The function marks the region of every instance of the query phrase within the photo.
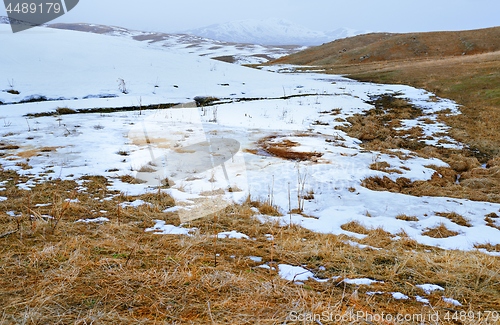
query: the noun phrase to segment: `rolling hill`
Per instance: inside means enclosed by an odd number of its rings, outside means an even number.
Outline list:
[[[284,45],[265,45],[247,44],[221,41],[191,34],[135,31],[120,27],[93,24],[79,23],[56,23],[47,25],[49,28],[68,30],[122,37],[129,38],[155,46],[171,49],[178,52],[182,52],[186,54],[195,54],[226,62],[238,64],[261,64],[289,54],[297,52],[305,48],[304,46]]]
[[[320,46],[311,48],[274,61],[274,63],[281,63],[303,65],[323,65],[346,64],[369,63],[382,61],[426,59],[477,54],[500,51],[500,27],[466,31],[442,32],[410,33],[404,34],[380,33],[372,33],[334,41]]]

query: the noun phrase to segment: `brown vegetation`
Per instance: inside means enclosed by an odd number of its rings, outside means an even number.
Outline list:
[[[434,228],[430,228],[425,231],[422,233],[423,235],[435,238],[446,238],[455,236],[459,234],[458,232],[450,230],[442,223],[435,227]]]
[[[458,225],[467,227],[471,227],[469,220],[468,220],[462,216],[454,212],[449,213],[437,212],[436,215],[444,217],[452,221],[453,222]]]
[[[343,226],[349,229],[367,235],[360,243],[384,250],[364,249],[344,243],[348,237],[314,233],[296,226],[281,227],[273,223],[261,223],[253,218],[252,206],[268,210],[268,204],[249,200],[241,205],[230,206],[213,217],[196,220],[185,226],[199,229],[193,236],[158,235],[144,231],[156,218],[179,226],[177,214],[160,212],[174,203],[171,197],[161,192],[129,197],[107,190],[108,181],[103,177],[89,176],[82,179],[85,191],[75,191],[76,183],[72,181],[52,181],[37,186],[30,191],[18,189],[16,184],[27,179],[12,172],[1,171],[0,179],[7,181],[2,195],[9,198],[0,203],[1,211],[14,211],[17,217],[0,213],[0,255],[2,274],[0,278],[0,323],[50,324],[118,324],[152,324],[159,323],[186,324],[282,324],[292,312],[340,315],[346,312],[386,313],[439,313],[443,318],[450,306],[444,303],[440,295],[429,295],[433,309],[413,300],[395,301],[390,294],[367,296],[366,291],[400,292],[410,296],[421,295],[415,284],[432,283],[445,287],[445,294],[462,302],[464,307],[453,307],[459,310],[493,310],[500,302],[500,292],[495,284],[499,282],[499,259],[477,252],[446,251],[421,245],[402,236],[398,241],[382,229],[368,229],[354,222]],[[256,267],[264,263],[273,267],[279,264],[302,265],[321,278],[352,278],[367,277],[384,282],[371,286],[353,286],[332,279],[323,283],[309,280],[302,286],[281,279],[275,271]],[[241,231],[253,240],[214,239],[214,233],[231,230]],[[139,199],[151,204],[135,208],[122,208],[121,203]],[[102,223],[74,223],[80,219],[94,218],[105,215],[111,221]],[[252,260],[248,256],[263,257],[261,264]],[[288,319],[287,324],[299,324]]]
[[[297,151],[292,148],[299,146],[300,144],[296,142],[286,139],[282,139],[275,135],[263,138],[258,141],[258,145],[262,150],[271,155],[277,157],[289,160],[302,161],[308,160],[312,161],[316,161],[324,154],[317,152],[307,152]]]
[[[419,219],[415,216],[410,216],[403,214],[401,214],[396,216],[396,219],[406,221],[419,221]]]
[[[283,58],[278,59],[272,63],[291,63],[301,65],[309,65],[322,66],[346,64],[369,63],[381,61],[427,59],[478,54],[492,52],[500,50],[500,27],[466,31],[413,33],[402,34],[375,33],[360,35],[355,37],[338,40],[302,51]]]
[[[449,134],[456,139],[469,145],[483,161],[500,156],[500,140],[496,132],[500,127],[500,27],[475,31],[404,34],[377,34],[363,35],[334,42],[286,57],[280,59],[280,63],[323,65],[326,73],[344,74],[357,80],[384,83],[406,84],[431,91],[438,96],[454,100],[461,105],[462,114],[454,116],[442,116],[443,120],[452,127]],[[420,51],[414,52],[410,43],[426,44],[429,49],[426,56]],[[338,53],[345,48],[351,50],[352,56]],[[370,58],[359,62],[359,58],[368,54]],[[379,55],[369,55],[369,51],[376,51]],[[359,55],[360,50],[363,54]]]

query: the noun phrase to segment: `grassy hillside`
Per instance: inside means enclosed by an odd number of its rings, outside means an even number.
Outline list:
[[[290,63],[302,65],[322,65],[368,63],[383,61],[402,60],[427,59],[478,54],[496,51],[500,50],[500,27],[467,31],[396,34],[384,33],[373,33],[339,40],[316,47],[279,59],[274,63]]]

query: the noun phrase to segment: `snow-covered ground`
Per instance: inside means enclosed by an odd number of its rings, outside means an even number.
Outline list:
[[[164,33],[136,31],[118,27],[79,23],[81,24],[52,24],[47,26],[68,30],[75,30],[132,39],[146,43],[153,47],[161,47],[170,49],[178,53],[195,54],[210,58],[216,58],[237,64],[261,64],[268,61],[303,50],[308,47],[301,45],[259,45],[255,42],[249,43],[240,41],[238,42],[231,42],[185,33]]]
[[[361,239],[363,235],[345,231],[339,226],[355,220],[367,227],[381,227],[394,234],[404,232],[419,242],[448,249],[472,250],[475,244],[500,244],[500,231],[486,225],[485,215],[500,212],[500,204],[436,197],[420,197],[368,190],[360,185],[363,179],[371,176],[406,177],[412,180],[428,180],[434,172],[428,165],[446,165],[441,160],[420,158],[405,151],[406,158],[362,149],[359,141],[334,128],[345,123],[345,118],[372,108],[366,102],[372,95],[392,93],[408,99],[423,110],[431,120],[444,108],[458,114],[457,105],[447,100],[434,98],[431,93],[406,86],[360,83],[337,76],[314,74],[277,73],[252,69],[217,61],[180,51],[173,47],[153,46],[127,38],[44,28],[37,28],[13,35],[8,25],[0,25],[0,132],[0,165],[31,177],[29,182],[17,184],[24,189],[53,178],[76,179],[84,175],[104,175],[112,182],[112,187],[128,194],[137,194],[152,190],[167,178],[172,188],[166,190],[176,199],[181,220],[199,218],[234,201],[239,203],[250,194],[253,198],[272,199],[284,214],[297,207],[297,191],[301,188],[313,196],[304,202],[304,216],[296,214],[280,218],[283,225],[291,222],[319,232],[351,235]],[[258,142],[266,137],[271,142],[294,141],[297,145],[289,150],[317,153],[317,158],[312,161],[297,162],[274,157],[259,149]],[[92,113],[35,117],[26,114],[53,112],[58,108],[79,109],[137,107],[135,110],[110,113]],[[457,236],[439,239],[423,235],[424,230],[441,224],[457,232]],[[440,212],[456,212],[468,219],[472,227],[460,226],[436,214]],[[199,108],[193,104],[194,96],[212,96],[221,99],[220,104]],[[433,137],[436,145],[447,127],[437,122],[425,130],[425,137]],[[390,174],[368,168],[373,162],[387,162],[401,174]],[[142,110],[138,107],[167,103],[178,105],[170,109]],[[130,175],[146,182],[142,184],[123,183],[119,177]],[[419,221],[403,221],[395,218],[402,214],[418,217]],[[171,233],[164,224],[150,230]],[[420,121],[405,121],[403,127],[410,128]],[[460,147],[460,143],[447,139],[446,145]],[[24,102],[41,98],[47,99],[40,102]],[[258,216],[263,221],[276,217]],[[289,191],[293,199],[289,207]],[[80,191],[86,186],[82,181]]]

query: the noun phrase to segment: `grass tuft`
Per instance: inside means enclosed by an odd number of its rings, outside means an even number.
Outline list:
[[[459,233],[455,231],[449,230],[444,223],[442,223],[437,226],[433,228],[429,228],[421,234],[427,236],[434,238],[447,238],[455,236],[457,236]]]
[[[459,214],[458,214],[454,212],[449,213],[445,213],[441,212],[440,214],[439,212],[435,214],[438,216],[444,217],[450,220],[456,224],[461,226],[470,227],[472,226],[468,220]]]

